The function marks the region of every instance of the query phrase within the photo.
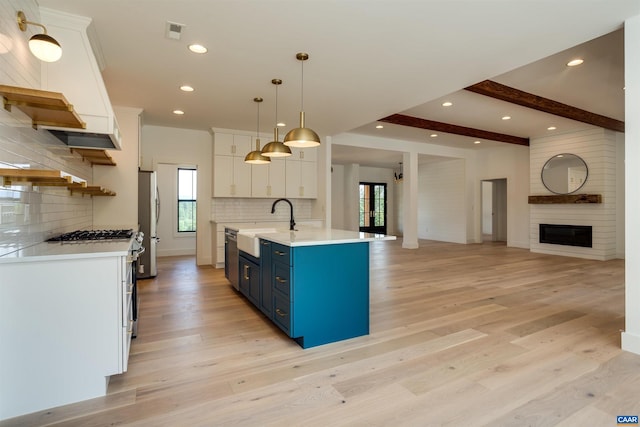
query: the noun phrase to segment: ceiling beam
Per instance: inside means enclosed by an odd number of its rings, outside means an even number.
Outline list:
[[[520,145],[529,146],[529,139],[521,137],[498,133],[472,128],[414,117],[401,114],[394,114],[378,120],[383,122],[412,127],[453,134],[471,137],[472,138],[490,140]]]
[[[466,90],[497,99],[540,111],[551,114],[619,132],[624,132],[625,128],[625,123],[621,121],[584,110],[549,99],[532,94],[489,80],[486,80],[465,88]]]

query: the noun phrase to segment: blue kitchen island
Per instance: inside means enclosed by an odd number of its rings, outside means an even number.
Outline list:
[[[369,242],[379,240],[394,240],[395,236],[390,236],[331,229],[310,228],[300,231],[287,231],[256,234],[260,241],[260,255],[259,259],[241,251],[239,265],[240,291],[283,331],[303,348],[307,348],[369,334]]]

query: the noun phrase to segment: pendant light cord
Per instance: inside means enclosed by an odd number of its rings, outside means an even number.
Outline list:
[[[301,111],[304,111],[304,60],[301,60]]]
[[[257,128],[256,137],[258,140],[259,136],[260,120],[259,108],[260,102],[257,102]]]

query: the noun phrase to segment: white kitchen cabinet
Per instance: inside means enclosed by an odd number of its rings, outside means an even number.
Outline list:
[[[317,198],[317,149],[313,148],[300,149],[294,147],[292,150],[292,156],[286,158],[286,197],[291,198]]]
[[[317,148],[292,148],[292,156],[282,159],[272,159],[270,164],[260,165],[252,165],[244,162],[245,155],[256,149],[255,137],[247,134],[238,134],[230,130],[219,130],[213,129],[214,141],[213,178],[213,197],[270,198],[286,197],[291,198],[317,198]],[[269,140],[261,136],[262,141]]]
[[[286,163],[284,159],[271,159],[270,164],[258,165],[252,165],[252,188],[251,193],[252,197],[264,198],[268,198],[272,197],[276,198],[285,197],[286,191]]]
[[[251,150],[252,139],[250,135],[240,135],[222,132],[214,132],[214,150],[213,173],[213,197],[251,197],[251,165],[244,162],[244,158]]]
[[[228,156],[216,156],[214,158],[214,197],[251,197],[251,176],[252,172],[251,165],[244,162],[244,158]]]
[[[240,157],[244,158],[252,149],[252,137],[248,135],[242,135],[218,132],[214,132],[214,154],[217,155]]]
[[[0,261],[0,343],[0,379],[0,419],[6,418],[106,395],[109,376],[126,372],[132,330],[130,257],[124,256],[109,256],[96,254],[85,258],[64,258],[44,256],[32,261],[17,259]],[[50,244],[44,243],[44,250],[52,251]]]

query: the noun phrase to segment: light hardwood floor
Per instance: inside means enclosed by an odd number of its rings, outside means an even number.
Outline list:
[[[132,426],[481,426],[616,426],[616,415],[640,415],[640,356],[620,351],[620,332],[624,326],[624,260],[604,262],[542,255],[498,244],[466,245],[421,241],[419,250],[402,250],[401,240],[371,244],[371,335],[304,350],[284,335],[229,286],[222,270],[194,266],[193,257],[160,258],[158,278],[139,282],[141,301],[139,335],[132,346],[128,372],[111,380],[108,396],[13,419],[0,425]],[[329,265],[318,262],[318,275]]]

